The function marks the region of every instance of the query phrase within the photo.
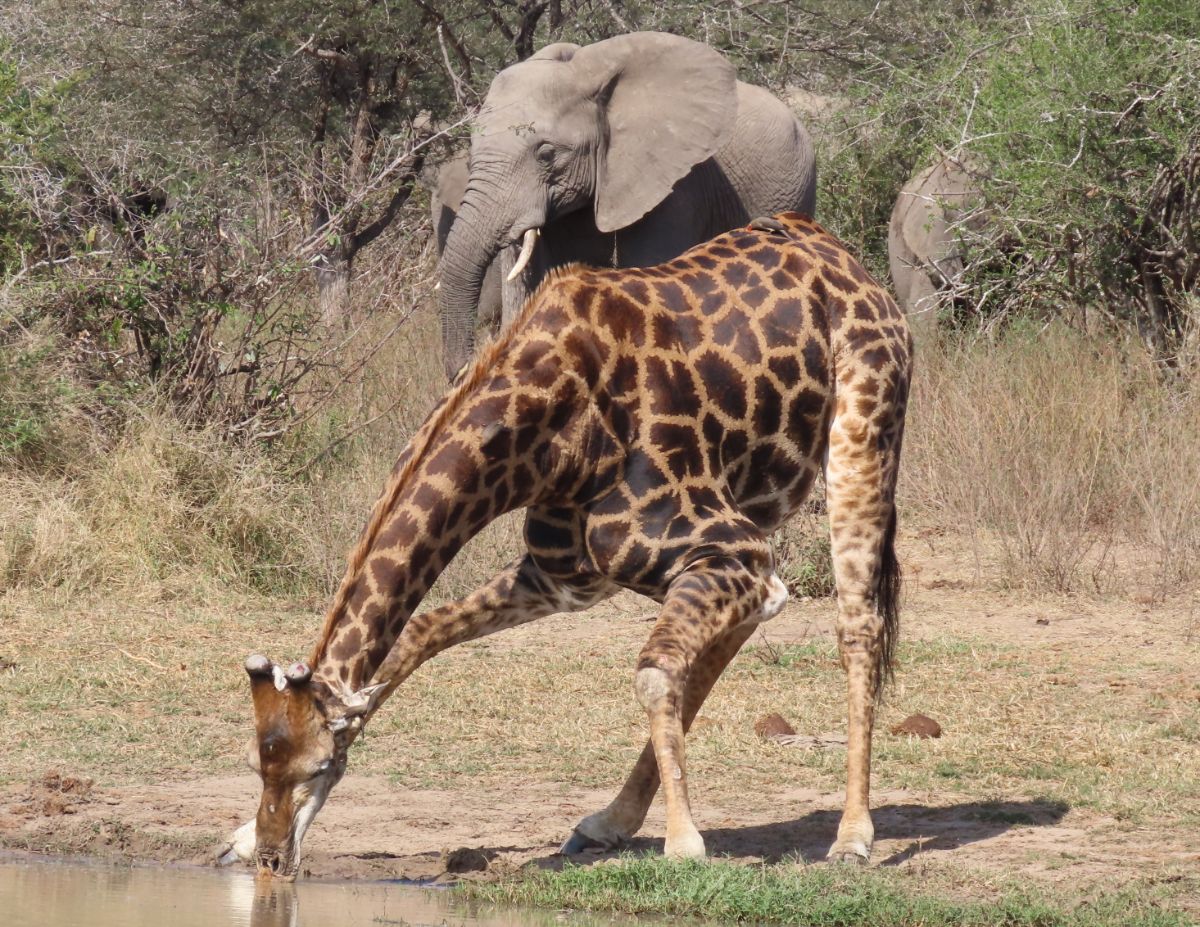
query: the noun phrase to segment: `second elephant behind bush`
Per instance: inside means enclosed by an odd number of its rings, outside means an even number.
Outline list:
[[[966,157],[946,157],[915,175],[902,189],[895,203],[889,226],[888,245],[890,271],[898,303],[909,319],[910,325],[918,339],[935,331],[939,294],[956,285],[964,270],[962,232],[968,229],[978,230],[987,218],[976,209],[981,203],[980,168]]]

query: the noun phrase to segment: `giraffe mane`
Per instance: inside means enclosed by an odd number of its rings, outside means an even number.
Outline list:
[[[433,440],[443,429],[448,421],[461,409],[465,401],[479,386],[501,357],[506,354],[543,291],[549,284],[575,272],[581,265],[573,263],[550,271],[527,300],[510,325],[475,357],[464,376],[451,389],[449,396],[431,418],[426,420],[410,443],[412,451],[404,467],[389,480],[373,508],[371,516],[358,541],[348,556],[347,567],[333,601],[326,614],[321,632],[310,659],[310,665],[316,667],[326,651],[338,622],[346,607],[354,582],[361,573],[377,538],[394,509],[402,490],[422,463]]]

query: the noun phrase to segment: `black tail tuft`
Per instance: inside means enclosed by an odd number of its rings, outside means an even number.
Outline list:
[[[878,612],[883,621],[881,640],[875,670],[876,698],[881,694],[884,684],[893,680],[895,651],[899,636],[900,604],[902,577],[894,546],[897,523],[896,509],[893,505],[883,540],[876,601]]]

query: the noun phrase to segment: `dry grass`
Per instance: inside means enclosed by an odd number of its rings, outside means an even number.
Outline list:
[[[1142,822],[1200,825],[1200,729],[1195,721],[1199,690],[1192,679],[1200,641],[1173,642],[1172,647],[1058,646],[1023,649],[955,632],[928,640],[907,640],[900,651],[897,683],[882,709],[875,767],[878,787],[957,794],[980,800],[1038,798]],[[246,598],[211,607],[169,602],[146,606],[78,601],[53,603],[9,595],[0,606],[0,654],[18,664],[0,676],[0,735],[8,746],[0,762],[0,781],[18,781],[49,767],[95,777],[102,783],[157,780],[239,769],[250,728],[250,706],[240,660],[254,649],[286,659],[305,652],[320,622],[317,610],[305,603]],[[548,619],[510,637],[464,645],[431,661],[400,689],[355,750],[354,771],[389,775],[412,787],[468,786],[500,790],[515,780],[612,789],[621,781],[646,739],[645,717],[632,694],[632,670],[654,606],[639,599],[623,597],[580,618]],[[717,688],[688,744],[696,801],[722,800],[751,808],[792,785],[837,793],[844,780],[843,754],[782,747],[758,740],[752,726],[761,715],[778,710],[805,734],[844,727],[844,680],[830,639],[779,648],[754,647],[738,658]],[[930,742],[887,735],[886,728],[916,710],[940,719],[947,736]]]
[[[116,439],[101,440],[65,400],[62,421],[73,426],[55,439],[53,468],[0,467],[0,588],[75,590],[101,588],[147,598],[255,590],[328,596],[340,577],[345,557],[398,453],[445,387],[440,369],[437,320],[430,306],[408,293],[413,314],[327,413],[275,449],[230,449],[213,434],[183,428],[162,408],[137,413]],[[900,490],[904,517],[968,536],[977,551],[999,547],[999,573],[979,578],[1032,591],[1115,590],[1131,587],[1160,598],[1192,582],[1200,557],[1200,482],[1179,475],[1200,473],[1200,384],[1165,376],[1143,355],[1052,327],[1037,333],[1014,333],[997,342],[949,340],[919,353]],[[489,529],[460,555],[434,591],[435,600],[465,594],[520,551],[519,514]],[[811,595],[827,591],[822,547],[809,519],[780,538],[780,565],[798,591]],[[1117,569],[1111,551],[1116,544],[1140,548],[1137,566]]]
[[[191,596],[197,587],[218,588],[240,585],[265,589],[287,588],[311,569],[312,555],[304,541],[294,489],[281,482],[259,456],[222,445],[210,434],[185,430],[171,416],[153,409],[130,426],[111,448],[90,447],[65,474],[50,476],[19,470],[0,473],[0,511],[6,527],[0,542],[0,588],[54,589],[67,597],[97,589],[125,593]]]
[[[1192,582],[1200,556],[1200,482],[1185,475],[1200,472],[1200,382],[1167,376],[1141,352],[1083,337],[1057,325],[1036,333],[1016,332],[995,343],[967,340],[931,346],[919,356],[902,476],[901,505],[921,520],[973,536],[977,549],[994,540],[1003,548],[1003,582],[1032,590],[1068,591],[1084,587],[1109,592],[1131,583],[1161,596]],[[1141,546],[1148,560],[1131,575],[1122,575],[1109,554],[1116,543]]]
[[[145,601],[181,598],[212,602],[232,593],[257,592],[327,596],[341,576],[345,556],[403,446],[443,390],[436,320],[428,306],[421,306],[413,323],[402,327],[356,381],[345,386],[338,405],[280,446],[268,449],[230,446],[214,432],[184,427],[164,403],[126,412],[129,418],[115,434],[93,426],[92,410],[81,409],[68,390],[53,403],[42,402],[46,443],[33,463],[13,457],[0,473],[0,590],[25,590],[67,596],[99,590]],[[436,596],[461,595],[493,573],[517,552],[519,532],[511,518],[492,528],[459,558],[435,591]],[[50,370],[34,368],[28,376],[51,376]],[[0,379],[0,412],[3,406],[5,383]],[[381,334],[389,320],[379,319]]]

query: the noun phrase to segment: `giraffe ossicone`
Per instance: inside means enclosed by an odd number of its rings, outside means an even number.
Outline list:
[[[898,625],[899,572],[895,554],[895,490],[911,366],[911,338],[897,305],[835,238],[804,216],[788,212],[730,232],[657,267],[605,270],[574,266],[555,272],[538,288],[509,329],[460,374],[400,457],[354,551],[309,660],[284,671],[262,657],[247,660],[256,725],[251,761],[264,783],[257,817],[237,833],[228,855],[250,857],[269,875],[294,878],[304,832],[345,769],[348,748],[379,705],[422,663],[450,646],[560,611],[584,609],[625,587],[661,602],[661,612],[634,666],[635,692],[647,711],[651,739],[612,804],[581,821],[563,851],[615,846],[639,830],[660,784],[667,804],[666,855],[704,855],[688,799],[684,736],[716,680],[759,624],[777,614],[788,598],[766,537],[800,508],[823,467],[838,601],[837,641],[848,686],[847,793],[832,859],[865,858],[870,853],[869,772],[875,701],[891,666]],[[423,613],[417,611],[427,591],[461,546],[501,513],[526,508],[525,554],[469,596]]]

